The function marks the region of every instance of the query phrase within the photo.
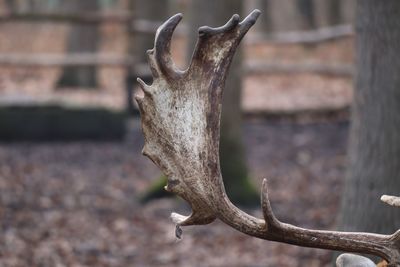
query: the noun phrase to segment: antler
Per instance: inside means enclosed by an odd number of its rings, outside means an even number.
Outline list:
[[[219,160],[219,138],[222,92],[229,67],[238,44],[259,16],[260,11],[255,10],[240,23],[238,15],[234,15],[224,26],[218,28],[200,27],[198,39],[189,68],[184,71],[178,70],[171,59],[170,50],[170,42],[173,31],[182,18],[182,14],[175,15],[158,28],[156,35],[154,48],[148,51],[149,63],[154,80],[152,85],[146,85],[140,78],[138,81],[144,92],[144,97],[136,97],[142,117],[142,125],[145,141],[143,154],[149,157],[168,177],[167,190],[176,194],[188,201],[192,208],[192,215],[185,216],[174,213],[170,216],[178,226],[208,224],[217,218],[241,232],[259,238],[302,246],[372,254],[382,257],[395,266],[400,266],[400,230],[392,235],[382,235],[366,233],[356,233],[310,230],[283,223],[274,216],[268,197],[267,182],[263,181],[261,201],[265,220],[253,217],[233,205],[226,194],[221,175]]]

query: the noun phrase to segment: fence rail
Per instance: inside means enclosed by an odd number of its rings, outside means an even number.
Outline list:
[[[61,55],[57,54],[0,54],[0,65],[7,65],[29,67],[44,67],[67,66],[91,66],[95,65],[112,66],[119,66],[123,67],[135,65],[135,58],[126,55],[104,54],[82,53],[74,53],[72,54]]]
[[[135,69],[135,74],[141,77],[150,77],[151,75],[147,65],[136,61],[135,58],[126,55],[106,54],[79,53],[65,55],[49,54],[26,54],[0,54],[0,65],[4,65],[24,67],[49,67],[72,66],[96,66],[94,65],[121,67],[131,67]],[[284,74],[311,73],[322,75],[343,76],[352,76],[354,73],[354,66],[350,64],[339,64],[313,63],[284,63],[252,62],[244,64],[244,69],[245,73],[250,75],[259,74],[273,74],[280,73]]]
[[[0,23],[28,22],[39,23],[44,23],[48,22],[55,23],[90,24],[98,24],[107,22],[125,24],[130,26],[129,29],[137,33],[148,34],[154,34],[159,26],[164,22],[160,21],[151,21],[143,19],[138,19],[132,14],[123,12],[119,13],[101,13],[97,12],[77,13],[40,13],[36,12],[34,13],[12,13],[0,15]],[[184,35],[187,31],[187,25],[179,25],[175,32],[178,35]]]
[[[254,34],[249,38],[247,42],[251,44],[267,43],[282,44],[315,44],[353,36],[354,32],[353,25],[349,25],[340,25],[328,27],[325,27],[313,30],[305,31],[297,31],[283,32],[267,34],[262,34],[258,33]]]
[[[82,53],[76,53],[64,55],[60,54],[0,54],[0,65],[7,65],[29,67],[81,66],[93,66],[97,65],[108,66],[131,67],[135,69],[135,73],[143,77],[151,76],[148,68],[136,61],[134,57],[127,55],[104,54]],[[23,13],[4,13],[0,15],[0,22],[44,22],[67,23],[96,24],[106,22],[126,23],[134,33],[154,34],[162,21],[151,21],[143,19],[135,19],[132,13],[128,12],[108,13],[101,12],[71,13],[29,13],[25,12]],[[353,25],[336,25],[338,26],[326,27],[308,31],[299,31],[265,34],[256,33],[250,36],[246,42],[251,45],[256,45],[260,43],[285,44],[315,44],[351,36],[354,34]],[[292,63],[288,64],[269,62],[254,62],[244,65],[245,74],[279,73],[285,73],[289,74],[306,72],[324,75],[347,76],[352,76],[354,73],[354,66],[344,64],[334,65],[319,63]],[[180,25],[175,32],[179,35],[185,35],[188,31],[187,25]]]
[[[310,73],[322,75],[337,76],[347,76],[352,77],[355,72],[353,64],[331,64],[312,62],[314,63],[283,63],[253,62],[248,62],[245,67],[246,73],[251,75],[256,74],[272,74],[276,73],[287,74]]]
[[[132,30],[139,33],[148,34],[154,34],[159,26],[163,23],[160,21],[151,21],[143,19],[138,19],[132,14],[128,12],[109,13],[99,12],[73,13],[65,13],[26,12],[22,13],[6,13],[0,15],[0,22],[41,22],[64,23],[93,24],[97,24],[107,22],[130,24]],[[310,44],[324,42],[351,36],[355,33],[352,25],[344,24],[346,25],[339,25],[319,28],[314,30],[304,31],[293,31],[267,34],[257,33],[251,35],[247,42],[251,44],[266,43],[264,42],[283,44]],[[179,35],[185,35],[188,30],[187,25],[180,25],[175,33]]]
[[[126,23],[135,18],[131,13],[127,12],[112,13],[96,12],[75,13],[59,12],[22,12],[20,13],[5,13],[0,15],[0,22],[47,22],[68,23],[91,24],[96,24],[104,22]]]

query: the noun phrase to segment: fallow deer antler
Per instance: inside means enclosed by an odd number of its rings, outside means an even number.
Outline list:
[[[152,85],[146,85],[142,80],[137,79],[144,92],[144,97],[136,97],[140,110],[145,143],[142,153],[149,157],[168,177],[167,190],[176,194],[188,201],[192,208],[192,214],[186,217],[175,213],[171,215],[177,226],[208,224],[217,218],[239,231],[259,238],[302,246],[372,254],[380,256],[395,266],[400,266],[400,230],[392,235],[309,230],[282,223],[274,216],[268,197],[267,183],[265,179],[262,188],[262,204],[264,220],[253,217],[233,205],[226,194],[221,175],[219,160],[219,138],[222,92],[229,67],[239,42],[258,18],[260,11],[255,10],[240,23],[238,15],[234,15],[224,26],[217,28],[203,27],[199,29],[198,41],[188,69],[183,71],[176,69],[170,54],[170,43],[173,32],[183,15],[179,14],[172,17],[159,27],[156,34],[154,48],[148,51],[149,63],[154,79]]]

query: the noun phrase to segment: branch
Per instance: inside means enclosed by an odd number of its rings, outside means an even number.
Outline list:
[[[235,229],[249,235],[264,239],[302,246],[372,254],[382,257],[395,266],[400,266],[400,231],[390,235],[311,230],[298,227],[280,222],[274,215],[269,201],[267,183],[265,179],[262,188],[262,204],[264,219],[255,218],[233,205],[226,194],[220,170],[219,155],[219,137],[222,94],[228,70],[237,46],[245,34],[255,22],[260,13],[257,9],[239,23],[239,15],[234,15],[223,27],[213,28],[205,26],[200,28],[197,44],[188,69],[183,71],[176,68],[170,56],[170,44],[172,33],[181,18],[180,14],[173,16],[158,29],[155,40],[155,47],[149,51],[149,63],[153,76],[153,84],[149,85],[138,79],[140,85],[144,92],[144,97],[137,97],[142,120],[142,126],[145,142],[143,154],[149,157],[168,177],[167,190],[176,194],[188,201],[192,208],[192,214],[188,216],[173,213],[171,217],[177,226],[177,237],[181,236],[179,226],[206,224],[218,219]]]

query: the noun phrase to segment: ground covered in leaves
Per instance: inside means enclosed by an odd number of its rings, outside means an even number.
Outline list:
[[[233,230],[218,221],[207,226],[185,227],[182,241],[177,241],[174,235],[174,226],[169,217],[171,211],[186,213],[191,212],[184,202],[176,199],[159,199],[144,205],[139,203],[138,196],[161,175],[156,167],[140,153],[143,142],[138,120],[130,123],[128,134],[124,142],[99,143],[87,142],[63,143],[26,143],[0,144],[0,266],[58,266],[229,266],[328,266],[332,255],[327,251],[292,246],[250,238]],[[301,123],[287,121],[247,119],[244,125],[248,164],[255,184],[259,187],[262,177],[269,177],[272,204],[278,218],[283,221],[306,227],[321,229],[334,229],[345,165],[345,149],[348,127],[347,121],[333,121]],[[249,211],[261,218],[259,206]]]

